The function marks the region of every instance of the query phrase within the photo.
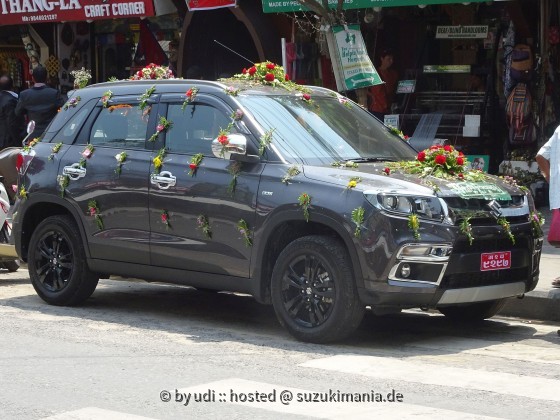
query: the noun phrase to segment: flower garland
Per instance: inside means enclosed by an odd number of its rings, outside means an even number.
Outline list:
[[[102,94],[101,101],[103,107],[106,108],[108,107],[109,102],[113,95],[113,91],[109,90]]]
[[[196,153],[191,159],[189,166],[190,169],[189,174],[192,178],[196,173],[198,169],[198,168],[203,160],[204,156],[202,153]]]
[[[228,171],[232,177],[227,190],[232,196],[235,194],[235,190],[237,185],[237,179],[241,171],[242,163],[238,161],[236,161],[229,165],[228,170]]]
[[[351,216],[352,220],[356,225],[355,231],[354,232],[354,236],[358,239],[361,235],[361,225],[363,224],[365,211],[363,207],[359,207],[353,210],[352,209]]]
[[[70,182],[70,177],[67,175],[58,175],[57,178],[57,182],[61,189],[61,198],[64,198],[66,188],[67,188]]]
[[[38,137],[37,137],[32,140],[25,146],[21,150],[25,153],[29,153],[36,144],[39,143],[40,138]]]
[[[162,223],[166,226],[166,230],[168,230],[171,228],[168,211],[164,209],[161,213],[160,215],[160,219]]]
[[[140,96],[139,101],[140,99],[139,105],[139,107],[142,111],[148,105],[148,101],[151,96],[155,91],[157,86],[153,85],[145,91],[145,93]]]
[[[244,115],[243,111],[241,109],[237,109],[231,114],[230,118],[234,121],[241,121]]]
[[[298,166],[294,164],[287,169],[286,173],[282,179],[281,182],[286,183],[284,184],[288,185],[291,183],[292,178],[300,174],[301,172]]]
[[[23,200],[27,199],[28,197],[28,191],[26,190],[24,185],[22,185],[19,190],[18,193],[19,198]]]
[[[469,245],[472,245],[474,238],[473,233],[472,226],[470,223],[471,217],[465,217],[461,222],[459,228],[460,232],[466,236],[469,242]]]
[[[348,189],[346,190],[352,189],[356,187],[358,183],[362,181],[362,178],[360,177],[351,177],[349,181],[346,188]]]
[[[81,154],[82,157],[79,162],[79,166],[84,169],[87,165],[87,159],[91,158],[95,149],[93,145],[91,144],[87,144]]]
[[[166,66],[157,65],[153,63],[150,63],[130,77],[130,80],[155,80],[170,79],[174,79],[173,71]]]
[[[277,129],[273,128],[271,129],[266,131],[260,138],[258,152],[261,157],[264,153],[265,149],[271,144],[272,140],[272,136],[274,132]]]
[[[115,173],[118,175],[122,174],[121,173],[123,163],[125,162],[127,157],[127,153],[124,151],[123,151],[114,156],[117,161],[117,166],[115,169]]]
[[[303,211],[305,222],[309,222],[309,209],[311,202],[311,197],[306,193],[302,193],[298,198],[298,202]]]
[[[239,94],[240,90],[233,87],[233,86],[229,86],[225,88],[224,91],[227,95],[233,96],[237,96]]]
[[[410,214],[408,218],[408,228],[412,230],[414,239],[416,240],[420,240],[419,228],[420,226],[419,219],[417,214]]]
[[[158,137],[160,133],[165,132],[171,127],[173,123],[165,118],[164,116],[160,116],[159,122],[157,126],[156,125],[156,130],[154,134],[152,134],[148,141],[151,142],[155,142]]]
[[[220,129],[217,137],[217,141],[220,143],[222,147],[220,151],[220,156],[223,157],[225,156],[226,147],[229,143],[228,135],[229,135],[229,126],[225,129]]]
[[[540,212],[531,212],[530,217],[534,232],[538,237],[543,237],[543,233],[542,226],[544,225],[545,221]]]
[[[336,161],[331,164],[331,166],[340,168],[341,167],[352,168],[357,169],[359,166],[359,164],[350,160],[346,161]]]
[[[59,152],[63,144],[64,143],[60,142],[55,144],[51,147],[51,152],[48,158],[49,161],[53,160],[55,155]]]
[[[186,91],[185,95],[185,99],[182,105],[181,109],[184,110],[188,104],[194,101],[196,96],[198,93],[199,89],[195,87],[191,87]]]
[[[88,215],[94,217],[98,228],[101,230],[104,228],[101,213],[97,205],[97,204],[96,200],[91,200],[89,201],[88,202]]]
[[[204,234],[207,238],[211,239],[212,235],[212,233],[208,218],[204,215],[199,215],[197,218],[197,224],[199,229],[201,229]]]
[[[80,101],[81,99],[80,95],[75,97],[71,98],[64,104],[62,108],[65,110],[67,110],[70,108],[76,107]]]
[[[108,107],[108,110],[111,114],[114,110],[119,109],[128,109],[132,108],[132,105],[126,104],[118,104],[116,105],[112,105]],[[122,114],[126,116],[128,112],[128,110],[122,113]]]
[[[509,238],[511,240],[512,244],[515,244],[515,238],[511,231],[511,227],[510,224],[505,217],[499,217],[497,220],[498,224],[503,228],[506,234]]]
[[[270,85],[276,87],[281,87],[289,91],[296,90],[307,93],[311,91],[304,86],[293,83],[285,72],[283,67],[269,61],[266,62],[256,63],[250,68],[244,68],[241,74],[235,74],[232,78],[247,81],[253,84],[259,84]]]
[[[252,246],[251,232],[249,229],[247,224],[245,220],[241,219],[240,219],[237,225],[238,230],[239,232],[242,236],[246,247],[248,247]]]
[[[162,166],[163,165],[163,161],[167,152],[165,147],[161,149],[160,149],[157,154],[153,159],[154,171],[154,173],[159,174]]]
[[[388,128],[390,132],[398,136],[402,139],[406,141],[410,140],[409,139],[409,136],[404,135],[404,134],[402,131],[395,127],[390,125],[387,125],[387,129]]]

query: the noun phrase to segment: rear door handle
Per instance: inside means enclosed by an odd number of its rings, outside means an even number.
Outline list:
[[[157,186],[161,189],[167,189],[172,186],[176,186],[176,177],[172,175],[172,173],[168,171],[163,171],[158,174],[151,174],[150,179],[151,183]]]
[[[79,163],[75,163],[69,166],[65,166],[63,169],[63,175],[65,175],[69,176],[71,180],[76,180],[80,178],[85,177],[86,173],[86,168],[82,167]]]

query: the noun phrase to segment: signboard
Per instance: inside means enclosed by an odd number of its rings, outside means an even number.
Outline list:
[[[134,1],[120,0],[62,0],[56,1],[44,0],[40,1],[20,0],[0,0],[0,25],[13,25],[52,22],[75,21],[84,21],[119,18],[139,17],[154,16],[153,0]]]
[[[461,183],[449,183],[448,187],[456,193],[462,198],[467,199],[475,198],[489,200],[495,199],[496,200],[511,200],[511,196],[504,190],[495,184],[484,182],[463,182]]]
[[[465,0],[344,0],[343,7],[344,10],[355,9],[364,9],[376,7],[418,6],[419,4],[425,5],[440,4],[463,3]],[[301,5],[300,1],[294,0],[262,0],[263,9],[264,13],[296,12],[299,11],[308,11],[309,9]],[[328,0],[329,8],[336,9],[338,2],[337,0]],[[488,0],[469,0],[473,3],[481,3]],[[322,5],[322,0],[317,1]]]
[[[222,8],[229,7],[236,7],[236,0],[187,0],[187,4],[189,11],[202,10],[206,10]]]
[[[383,83],[379,75],[375,69],[369,57],[360,29],[360,25],[350,25],[346,26],[336,26],[332,27],[332,32],[327,33],[327,39],[337,86],[337,90],[342,91],[353,90],[359,88],[371,86]]]
[[[423,70],[424,73],[470,73],[471,69],[471,65],[424,65]]]
[[[413,93],[415,92],[415,88],[416,80],[400,80],[397,86],[396,93]]]
[[[488,29],[489,29],[487,25],[473,25],[465,26],[460,25],[456,26],[437,26],[435,39],[486,39],[488,35]]]
[[[384,124],[398,129],[399,127],[399,114],[387,114],[389,115],[384,115]]]

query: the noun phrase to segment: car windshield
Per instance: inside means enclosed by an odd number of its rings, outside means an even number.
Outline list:
[[[413,159],[417,154],[408,144],[392,133],[381,123],[370,114],[352,102],[350,106],[342,104],[336,97],[312,97],[312,101],[306,102],[299,96],[288,95],[268,96],[251,96],[239,95],[238,99],[248,110],[265,131],[274,130],[271,144],[286,161],[318,165],[330,164],[334,161],[356,160],[375,161],[392,161]]]

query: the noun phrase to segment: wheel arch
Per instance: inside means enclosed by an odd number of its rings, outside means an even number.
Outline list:
[[[18,243],[16,242],[18,250],[18,254],[23,261],[27,262],[30,240],[36,228],[42,221],[48,217],[56,215],[68,215],[74,220],[80,232],[82,243],[87,257],[90,257],[89,247],[85,237],[85,231],[83,226],[80,222],[78,211],[67,201],[62,199],[53,201],[52,196],[45,194],[33,194],[33,197],[27,198],[31,202],[26,203],[25,210],[20,216],[21,232]]]
[[[361,274],[361,268],[355,244],[349,230],[345,229],[345,224],[342,218],[313,211],[309,223],[302,219],[301,211],[292,210],[269,216],[261,235],[254,261],[252,272],[252,277],[256,279],[256,284],[254,294],[255,299],[262,303],[271,303],[270,284],[273,267],[280,252],[291,242],[301,237],[312,235],[322,235],[334,237],[340,241],[347,250],[357,287],[363,287],[363,280]]]

